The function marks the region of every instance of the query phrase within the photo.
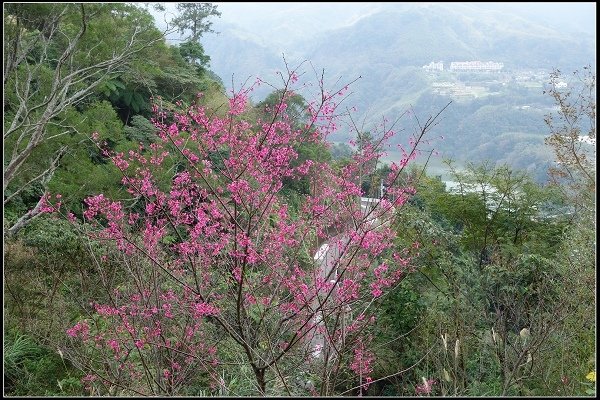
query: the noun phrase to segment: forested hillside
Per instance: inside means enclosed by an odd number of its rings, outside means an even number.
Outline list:
[[[3,355],[4,396],[594,396],[596,363],[595,72],[589,65],[569,65],[570,71],[549,71],[545,86],[515,84],[504,87],[497,75],[423,71],[420,65],[449,48],[435,39],[444,34],[463,57],[487,57],[486,49],[500,47],[511,25],[497,25],[493,40],[483,35],[469,7],[446,9],[456,17],[452,27],[436,22],[437,9],[403,8],[366,13],[351,26],[337,27],[315,46],[298,42],[298,55],[311,48],[312,62],[263,54],[266,44],[224,32],[222,44],[202,46],[222,12],[212,3],[178,3],[163,31],[153,15],[165,10],[160,3],[7,3],[3,5],[4,38]],[[215,66],[242,60],[259,71],[279,61],[280,75],[237,81],[216,72]],[[542,48],[539,41],[553,32],[542,31],[522,43],[522,54],[549,58],[562,45],[575,59],[588,50],[559,41]],[[442,148],[460,155],[461,164],[445,160],[446,182],[426,169]],[[391,35],[398,43],[383,69],[376,59]],[[458,100],[440,92],[451,89],[486,95]],[[418,58],[399,50],[408,43],[424,51]],[[352,69],[331,48],[354,54]],[[415,39],[400,29],[412,25],[425,34]],[[393,102],[378,90],[381,83],[395,90]],[[365,124],[364,106],[369,107],[374,124]],[[363,68],[366,79],[356,81],[355,72]],[[174,32],[182,39],[174,43],[165,39]],[[483,27],[496,15],[479,18]],[[230,46],[213,54],[213,46]],[[529,33],[539,28],[523,25]]]

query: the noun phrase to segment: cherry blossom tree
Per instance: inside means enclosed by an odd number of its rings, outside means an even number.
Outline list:
[[[70,213],[67,217],[86,234],[108,299],[100,304],[91,299],[88,314],[67,330],[70,344],[64,355],[88,373],[83,381],[92,394],[174,395],[183,393],[186,385],[199,382],[221,394],[237,395],[227,382],[225,372],[235,366],[252,370],[254,393],[264,395],[276,393],[333,395],[344,390],[362,394],[372,381],[374,353],[368,348],[376,303],[410,271],[410,260],[418,250],[418,242],[408,249],[396,249],[393,217],[415,190],[398,184],[400,174],[417,153],[417,146],[436,121],[437,115],[416,126],[402,159],[392,164],[384,183],[388,189],[384,197],[361,200],[360,166],[380,158],[396,130],[386,119],[380,126],[377,146],[364,146],[347,165],[338,167],[311,159],[294,164],[300,143],[326,144],[327,136],[336,130],[343,115],[340,103],[347,98],[347,85],[327,92],[322,77],[317,85],[300,84],[297,68],[282,76],[283,94],[266,118],[253,116],[248,98],[254,86],[234,92],[223,110],[210,110],[197,104],[175,110],[163,109],[159,98],[154,105],[155,123],[161,140],[127,154],[104,152],[123,173],[122,183],[134,202],[133,207],[99,194],[87,199],[83,222]],[[316,90],[317,100],[307,102],[307,119],[300,125],[286,114],[287,100],[298,92]],[[283,183],[307,178],[311,189],[297,209],[290,207],[282,193]],[[49,212],[60,210],[60,196],[45,196],[43,210]],[[168,183],[157,178],[169,174]],[[95,138],[101,149],[103,138]],[[297,379],[301,373],[311,379]]]

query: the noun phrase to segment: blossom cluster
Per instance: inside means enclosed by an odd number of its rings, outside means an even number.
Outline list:
[[[130,207],[99,194],[85,199],[84,219],[95,227],[89,234],[93,240],[115,250],[97,262],[99,266],[120,264],[127,277],[106,304],[94,304],[96,324],[80,322],[66,332],[70,337],[79,338],[116,362],[112,372],[115,379],[127,376],[133,381],[153,374],[149,367],[132,362],[131,353],[160,364],[160,377],[148,380],[158,386],[151,393],[176,387],[191,368],[199,367],[215,381],[219,381],[216,345],[227,335],[242,346],[254,368],[268,365],[285,354],[301,350],[314,341],[324,341],[322,348],[339,348],[342,343],[351,343],[353,356],[347,367],[369,383],[375,357],[366,347],[365,328],[375,320],[358,312],[353,319],[351,310],[363,301],[376,299],[406,275],[411,257],[395,250],[393,216],[413,193],[414,189],[399,184],[399,175],[416,153],[405,152],[402,161],[393,164],[384,179],[389,191],[366,209],[361,203],[361,165],[378,160],[384,152],[379,145],[364,146],[343,168],[315,160],[299,161],[299,149],[307,144],[327,146],[326,137],[338,128],[337,99],[344,96],[348,87],[330,93],[322,90],[320,100],[307,103],[303,122],[291,121],[285,100],[295,93],[287,85],[281,100],[266,117],[248,118],[250,90],[244,89],[230,97],[227,113],[217,113],[198,104],[172,111],[161,108],[159,100],[153,105],[154,119],[160,141],[123,153],[105,153],[123,174],[122,183],[135,202]],[[302,180],[308,180],[311,192],[302,194],[300,204],[293,210],[285,194],[286,185]],[[378,144],[385,144],[396,133],[387,129]],[[322,259],[313,257],[323,243],[328,243]],[[292,72],[287,83],[293,85],[299,77]],[[257,343],[271,342],[268,353]],[[332,334],[326,334],[326,324],[332,325]],[[97,381],[87,376],[86,386]],[[350,318],[343,327],[336,322]],[[57,208],[46,204],[47,212]]]

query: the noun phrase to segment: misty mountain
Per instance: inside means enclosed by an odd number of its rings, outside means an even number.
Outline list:
[[[220,76],[226,86],[231,89],[233,80],[234,87],[238,88],[249,79],[249,84],[258,76],[264,77],[273,75],[274,71],[282,69],[282,58],[271,48],[262,43],[260,38],[246,31],[241,30],[235,26],[221,23],[218,27],[219,35],[207,35],[208,39],[203,39],[203,44],[205,51],[211,58],[210,65],[212,70]]]
[[[221,57],[229,61],[243,46],[247,46],[244,55],[257,52],[264,57],[280,61],[273,68],[281,67],[281,53],[300,59],[308,59],[328,69],[346,70],[349,62],[355,69],[364,63],[379,62],[400,66],[420,66],[433,60],[444,60],[491,59],[505,63],[508,68],[513,66],[537,68],[576,68],[595,61],[595,36],[556,30],[508,12],[488,10],[469,4],[434,4],[377,3],[370,7],[362,7],[342,13],[336,24],[324,11],[306,22],[305,16],[307,5],[301,5],[259,18],[254,17],[258,26],[250,30],[248,20],[243,20],[245,28],[221,21],[215,21],[215,26],[220,35],[208,35],[202,42],[213,59],[213,68],[218,74],[225,64],[231,70],[248,70],[245,58],[240,56],[235,63],[220,61]],[[340,3],[323,5],[333,9],[340,9]],[[256,74],[263,71],[247,71]]]
[[[307,59],[317,69],[325,69],[326,83],[349,82],[361,77],[351,88],[353,95],[347,103],[358,107],[358,119],[368,128],[384,115],[393,119],[411,106],[422,118],[435,113],[452,98],[441,96],[432,89],[434,82],[450,82],[465,89],[483,87],[486,95],[461,98],[448,108],[437,130],[447,138],[436,145],[443,155],[460,161],[489,159],[525,169],[542,181],[552,154],[542,145],[546,129],[543,118],[553,104],[543,94],[542,77],[528,86],[515,82],[515,76],[533,71],[551,71],[554,67],[568,72],[588,64],[595,66],[595,36],[580,32],[574,35],[573,28],[561,30],[539,22],[544,18],[531,18],[531,14],[515,14],[507,7],[500,11],[473,4],[446,3],[442,4],[377,3],[340,11],[338,20],[327,19],[326,13],[316,15],[303,29],[299,21],[306,21],[307,5],[279,10],[276,16],[264,14],[260,20],[261,26],[249,29],[250,16],[240,25],[215,21],[216,30],[222,33],[203,37],[203,44],[211,59],[211,67],[230,87],[233,75],[236,86],[252,75],[277,83],[275,71],[285,70],[282,53],[291,67]],[[421,67],[433,61],[443,61],[447,69],[451,61],[467,61],[472,60],[504,62],[503,77],[490,76],[449,75],[446,71],[435,76],[426,74]],[[350,132],[342,129],[332,140],[346,141]],[[254,94],[260,100],[271,88],[263,87]],[[339,8],[341,4],[328,4]]]
[[[455,4],[417,5],[400,7],[390,4],[386,9],[361,19],[351,26],[324,33],[315,42],[314,50],[307,54],[308,58],[334,64],[346,62],[388,62],[397,66],[420,66],[433,60],[491,60],[503,62],[509,67],[552,68],[574,68],[592,60],[591,56],[595,51],[595,38],[587,38],[557,31],[526,20],[518,16],[504,12],[479,10],[468,5]]]

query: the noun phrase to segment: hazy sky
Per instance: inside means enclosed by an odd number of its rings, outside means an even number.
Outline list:
[[[266,44],[270,42],[282,42],[308,31],[313,33],[350,24],[359,18],[377,11],[382,7],[393,5],[393,3],[368,2],[323,2],[319,3],[297,2],[214,2],[222,14],[220,18],[212,18],[216,27],[223,24],[234,24],[244,31],[262,38]],[[476,3],[457,3],[479,8],[513,13],[544,26],[567,32],[582,32],[595,35],[596,29],[596,2],[496,2]],[[164,3],[168,10],[175,11],[176,3]],[[408,4],[421,5],[429,3],[398,3],[404,5]]]
[[[234,23],[251,28],[251,24],[258,19],[264,19],[266,14],[273,19],[279,16],[290,16],[290,11],[298,11],[298,18],[309,18],[324,14],[333,19],[342,20],[351,16],[355,13],[361,13],[370,9],[375,9],[385,3],[367,2],[360,3],[336,2],[311,3],[303,2],[294,3],[284,2],[252,2],[248,3],[216,3],[222,14],[222,21]],[[557,27],[564,26],[570,30],[580,28],[588,32],[595,30],[596,20],[596,2],[485,2],[479,3],[475,2],[466,4],[475,5],[484,9],[510,12],[522,15],[545,25]]]
[[[473,4],[486,9],[511,12],[523,15],[536,22],[556,28],[564,27],[570,31],[574,31],[581,30],[588,33],[595,33],[596,27],[596,2],[522,2],[482,3],[473,2]]]

